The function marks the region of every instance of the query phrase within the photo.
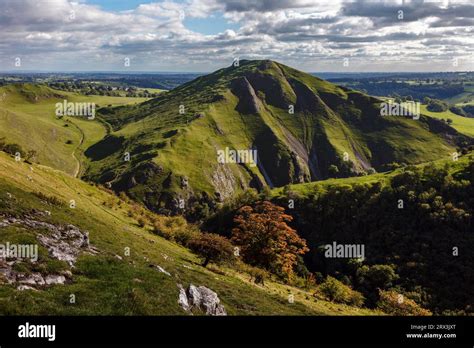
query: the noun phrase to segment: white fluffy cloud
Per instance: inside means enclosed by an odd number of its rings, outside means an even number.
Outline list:
[[[417,0],[402,1],[286,0],[168,0],[145,3],[126,11],[107,11],[83,1],[61,0],[3,0],[0,15],[0,70],[14,70],[15,57],[21,58],[21,69],[30,70],[167,70],[209,71],[230,63],[234,57],[275,59],[309,71],[455,70],[472,70],[474,49],[474,5],[468,1],[433,2]],[[218,20],[232,22],[232,28],[225,28],[211,35],[193,31],[186,26],[189,19],[212,22]],[[131,59],[131,67],[125,67],[123,63],[125,58]]]

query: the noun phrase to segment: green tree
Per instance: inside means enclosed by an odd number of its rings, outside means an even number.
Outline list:
[[[188,247],[194,252],[203,258],[203,267],[207,266],[209,262],[219,263],[232,260],[234,257],[234,249],[232,245],[228,239],[219,235],[211,233],[202,233],[188,242]]]

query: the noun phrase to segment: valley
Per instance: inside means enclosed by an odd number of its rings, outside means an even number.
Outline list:
[[[383,116],[380,111],[385,101],[408,102],[405,96],[374,96],[333,83],[269,60],[242,60],[238,66],[233,65],[179,84],[167,91],[149,88],[148,97],[82,94],[80,89],[54,89],[54,77],[48,84],[33,82],[7,83],[0,87],[0,242],[40,243],[39,261],[0,261],[0,306],[2,314],[113,315],[227,315],[430,315],[471,314],[472,286],[458,292],[459,284],[472,284],[472,257],[466,256],[455,263],[450,254],[453,247],[470,250],[474,242],[468,231],[474,213],[472,199],[474,118],[458,115],[451,110],[430,111],[437,100],[421,104],[419,118],[402,115]],[[308,249],[281,261],[279,253],[271,266],[245,256],[220,255],[227,247],[247,249],[234,234],[242,209],[256,209],[250,216],[271,227],[277,217],[288,231],[298,232],[290,243],[303,243]],[[345,258],[323,259],[322,247],[336,243],[365,246],[365,259]],[[94,103],[95,117],[55,114],[56,103]],[[69,238],[69,234],[89,241],[75,250],[71,241],[68,259],[54,253],[55,238]],[[211,304],[191,306],[193,286],[219,299]],[[222,243],[218,258],[201,262],[214,243]],[[222,235],[224,240],[207,241],[208,235]],[[392,300],[398,296],[406,297],[406,303]],[[142,94],[146,87],[132,86]],[[450,293],[456,293],[456,300],[448,299]],[[436,268],[437,276],[428,276]]]

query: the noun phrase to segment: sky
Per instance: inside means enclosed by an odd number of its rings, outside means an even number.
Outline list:
[[[272,59],[308,72],[387,72],[474,71],[474,0],[227,0],[0,0],[0,71],[64,71],[171,72],[209,72],[231,64],[236,59]]]

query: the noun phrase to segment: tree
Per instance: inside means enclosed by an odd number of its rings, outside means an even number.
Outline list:
[[[399,279],[399,277],[396,273],[393,266],[389,265],[373,265],[371,266],[365,265],[358,269],[356,273],[357,279],[361,292],[365,294],[367,298],[369,304],[374,305],[378,299],[377,289],[383,290],[391,288],[394,284],[395,281]]]
[[[358,269],[357,274],[358,278],[360,284],[370,289],[386,289],[392,286],[394,281],[396,281],[399,277],[391,265],[375,265],[369,266],[365,265]]]
[[[431,99],[428,104],[427,106],[427,110],[429,111],[436,112],[442,112],[447,111],[448,107],[447,103],[446,103],[443,101],[435,99]]]
[[[244,261],[252,265],[260,266],[285,278],[290,279],[294,273],[294,267],[297,263],[298,259],[298,255],[302,255],[308,251],[305,240],[299,237],[296,231],[286,224],[294,219],[285,213],[283,208],[268,201],[260,201],[255,204],[255,207],[247,206],[240,208],[234,218],[234,222],[236,226],[232,231],[232,242],[237,245],[241,246],[240,253]]]
[[[203,267],[207,266],[209,262],[218,263],[231,260],[234,256],[234,249],[232,245],[227,238],[211,233],[203,233],[191,239],[188,243],[188,247],[194,252],[199,255],[203,258]]]

